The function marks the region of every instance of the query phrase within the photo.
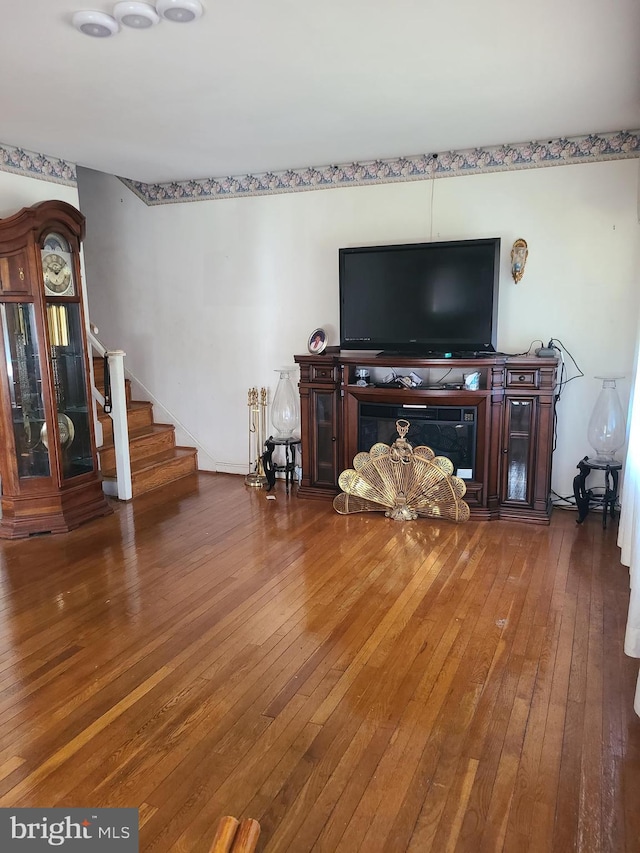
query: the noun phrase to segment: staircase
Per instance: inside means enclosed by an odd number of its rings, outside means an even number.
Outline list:
[[[134,497],[195,473],[197,469],[197,452],[195,448],[175,446],[175,430],[173,424],[158,424],[153,421],[153,408],[151,402],[131,400],[131,381],[125,379],[127,406],[127,417],[131,465],[132,491]],[[103,482],[116,481],[116,461],[111,416],[99,410],[99,418],[103,431],[103,445],[98,448]],[[96,356],[93,360],[94,380],[97,388],[104,394],[104,360]]]

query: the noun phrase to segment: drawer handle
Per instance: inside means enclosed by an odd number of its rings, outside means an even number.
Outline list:
[[[523,382],[526,381],[527,377],[524,375],[520,375],[519,377],[519,381]]]

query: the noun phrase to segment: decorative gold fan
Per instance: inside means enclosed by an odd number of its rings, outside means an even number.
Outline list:
[[[428,446],[413,447],[405,438],[411,423],[405,420],[397,420],[396,425],[399,437],[391,446],[381,443],[374,444],[369,452],[361,452],[355,456],[352,469],[347,469],[341,473],[338,480],[342,493],[335,497],[333,504],[337,512],[343,514],[372,511],[385,511],[386,516],[395,520],[413,520],[419,516],[450,519],[461,522],[469,519],[470,509],[462,498],[467,490],[463,480],[453,475],[454,466],[447,457],[436,457]]]

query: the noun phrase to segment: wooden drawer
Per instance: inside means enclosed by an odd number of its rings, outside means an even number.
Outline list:
[[[20,294],[30,293],[30,281],[31,277],[29,273],[27,254],[22,251],[0,258],[0,290],[4,293],[9,294],[13,293]]]
[[[336,369],[334,366],[326,365],[319,365],[311,364],[311,382],[319,382],[334,383],[336,380]]]
[[[507,369],[507,388],[516,388],[537,389],[539,386],[539,370],[535,369],[527,369],[517,370]]]

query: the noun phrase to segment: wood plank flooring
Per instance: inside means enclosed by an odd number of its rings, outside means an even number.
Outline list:
[[[615,524],[603,531],[597,515],[576,526],[574,513],[555,510],[550,527],[506,523],[393,522],[380,515],[338,516],[329,503],[287,497],[279,481],[274,502],[244,486],[242,477],[201,474],[115,507],[115,514],[63,535],[0,543],[0,806],[127,806],[140,808],[141,851],[206,852],[222,814],[261,821],[260,851],[367,853],[487,852],[620,853],[640,851],[640,722],[631,709],[638,664],[622,651],[629,576],[619,562]]]

